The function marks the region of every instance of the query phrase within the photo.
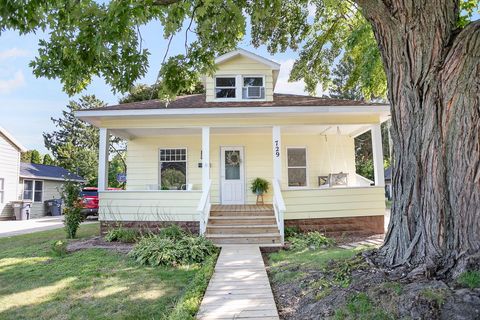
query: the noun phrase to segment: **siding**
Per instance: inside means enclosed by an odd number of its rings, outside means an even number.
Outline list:
[[[197,211],[197,207],[201,197],[201,191],[109,191],[99,193],[99,219],[103,221],[199,221],[199,215]]]
[[[201,190],[202,170],[199,166],[201,150],[201,135],[191,135],[166,136],[155,138],[138,138],[129,141],[127,153],[127,190],[146,190],[148,184],[159,184],[159,158],[158,153],[160,147],[187,147],[187,183],[193,184],[193,190]],[[271,134],[255,134],[247,135],[225,134],[212,134],[210,138],[210,153],[211,167],[210,171],[212,183],[211,196],[212,203],[220,203],[220,146],[244,146],[244,152],[245,192],[247,204],[255,204],[256,196],[250,192],[249,187],[251,181],[258,176],[271,181],[273,175],[272,142]],[[309,186],[317,187],[317,176],[340,171],[349,173],[350,182],[355,183],[354,139],[347,136],[329,136],[326,141],[324,137],[316,135],[287,135],[282,135],[282,160],[283,172],[282,187],[287,188],[286,146],[307,146]],[[265,195],[265,202],[271,202],[271,191]]]
[[[41,202],[36,202],[32,203],[31,211],[30,216],[32,218],[38,218],[46,215],[46,212],[44,204],[45,200],[53,199],[57,199],[61,198],[61,194],[59,190],[63,184],[61,181],[41,180],[35,180],[38,181],[43,181],[43,197]],[[23,179],[21,177],[19,187],[19,199],[22,199],[23,195]],[[33,180],[28,178],[27,178],[24,180]]]
[[[20,153],[16,147],[10,143],[8,139],[0,133],[0,178],[4,178],[4,196],[2,202],[0,198],[0,215],[5,216],[13,215],[13,209],[9,203],[11,201],[17,200],[19,175],[20,157]]]
[[[256,61],[240,55],[217,65],[216,75],[244,75],[249,76],[260,75],[265,76],[265,100],[269,101],[273,101],[273,73],[272,69],[265,65]],[[206,77],[206,101],[213,101],[215,98],[214,94],[215,86],[213,77]]]
[[[333,218],[342,217],[371,216],[377,216],[384,215],[385,211],[385,199],[383,187],[360,187],[358,188],[342,188],[324,189],[284,190],[282,193],[286,206],[285,219]]]

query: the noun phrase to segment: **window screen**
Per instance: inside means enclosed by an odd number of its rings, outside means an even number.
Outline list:
[[[288,178],[288,187],[302,187],[307,186],[307,169],[306,148],[287,148],[287,156]]]

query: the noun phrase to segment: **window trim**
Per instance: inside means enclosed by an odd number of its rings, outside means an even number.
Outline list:
[[[1,177],[3,178],[0,178],[0,204],[2,204],[4,203],[5,193],[5,178]]]
[[[189,165],[188,148],[186,147],[159,147],[158,150],[158,184],[161,191],[161,166],[162,162],[184,162],[182,161],[161,161],[160,156],[161,149],[162,150],[171,150],[184,149],[185,151],[185,166],[186,170],[185,175],[185,184],[188,185],[189,183],[189,168],[188,170]],[[177,190],[180,191],[187,191],[185,190]]]
[[[233,100],[238,99],[237,94],[238,96],[238,76],[234,75],[216,75],[214,78],[214,98],[217,100],[222,100],[229,101]],[[234,89],[235,91],[235,97],[220,97],[220,98],[216,96],[217,85],[216,82],[217,78],[231,78],[235,79],[235,86],[223,87],[219,87],[217,88],[228,89]]]
[[[308,154],[308,150],[307,146],[286,146],[286,150],[285,155],[286,155],[285,159],[287,182],[287,188],[290,189],[304,189],[309,188],[309,165]],[[291,168],[305,168],[306,172],[306,185],[304,186],[290,186],[289,183],[289,179],[288,170]],[[289,166],[288,163],[288,150],[290,149],[305,149],[305,160],[306,158],[305,166]]]
[[[23,179],[22,190],[22,200],[25,200],[32,201],[32,203],[41,203],[43,202],[44,194],[44,180],[27,179]],[[32,181],[32,199],[25,199],[24,194],[25,196],[25,182],[28,181]],[[35,201],[35,187],[37,182],[42,184],[41,195],[41,200],[39,201]]]

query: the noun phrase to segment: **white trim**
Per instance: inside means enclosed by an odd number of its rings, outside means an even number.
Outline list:
[[[285,162],[287,174],[286,180],[287,182],[287,188],[290,189],[305,189],[309,188],[309,167],[308,154],[308,150],[307,146],[286,146],[285,158]],[[289,178],[288,169],[290,168],[305,168],[306,172],[306,185],[304,186],[289,186]],[[288,164],[288,149],[305,149],[305,161],[306,159],[305,167],[301,166],[297,166],[291,167]]]
[[[56,181],[61,182],[72,181],[82,183],[86,182],[86,180],[84,179],[80,179],[56,178],[44,176],[30,176],[20,175],[19,177],[23,179],[31,180],[33,179],[37,179],[45,181]]]
[[[279,183],[281,183],[282,179],[282,150],[281,127],[279,126],[273,126],[272,129],[272,145],[273,167],[273,174],[274,180],[278,182]]]
[[[373,160],[375,186],[384,186],[385,182],[384,175],[383,154],[382,141],[381,128],[380,124],[376,124],[371,126],[371,132]]]
[[[224,115],[239,114],[244,115],[253,114],[251,115],[260,114],[274,115],[281,114],[300,114],[305,113],[309,114],[316,113],[347,114],[369,114],[383,116],[389,115],[389,105],[379,105],[377,106],[314,106],[308,107],[302,106],[264,107],[245,107],[203,108],[167,109],[169,108],[155,109],[105,110],[86,110],[74,112],[76,117],[85,121],[89,122],[88,117],[131,117],[154,116],[174,116],[191,115],[195,116],[202,115],[210,115],[222,117]],[[227,99],[227,101],[235,101],[232,99]]]
[[[238,75],[228,75],[216,74],[214,77],[214,89],[213,87],[214,93],[214,100],[217,101],[234,101],[238,99],[239,99],[238,94]],[[226,89],[234,89],[235,91],[235,97],[225,98],[226,97],[221,98],[217,98],[216,95],[217,86],[216,81],[219,78],[231,78],[235,79],[235,86],[231,86],[219,87],[217,88]]]
[[[20,152],[26,152],[27,150],[24,146],[17,141],[7,130],[0,126],[0,133],[13,144],[15,145]]]
[[[109,159],[110,137],[109,129],[103,128],[99,128],[99,150],[98,173],[98,182],[97,186],[99,191],[105,191],[108,187],[108,179]]]
[[[244,49],[239,48],[235,50],[227,53],[220,56],[215,59],[215,64],[219,64],[229,60],[233,58],[238,55],[242,55],[246,57],[251,59],[268,66],[275,70],[279,70],[281,65],[278,63],[260,56]]]
[[[202,130],[202,145],[201,149],[202,153],[202,160],[201,158],[202,164],[202,188],[206,193],[207,188],[210,188],[209,184],[211,184],[210,175],[210,128],[208,127],[203,127]]]
[[[225,165],[224,161],[222,161],[223,155],[223,150],[240,150],[241,154],[240,175],[242,179],[243,185],[243,201],[237,205],[245,204],[247,200],[247,175],[245,162],[246,156],[245,146],[231,145],[220,145],[219,156],[220,156],[219,163],[220,161],[219,170],[219,197],[220,195],[219,203],[223,205],[223,177],[224,173]]]
[[[159,147],[158,150],[158,184],[161,190],[161,163],[164,162],[185,162],[185,184],[189,184],[188,176],[189,178],[188,166],[189,168],[188,155],[188,148],[179,146],[180,147]],[[161,161],[160,156],[160,152],[162,149],[165,150],[174,150],[185,149],[185,161],[178,161],[180,160],[172,161]],[[177,190],[180,191],[187,191],[185,190]]]
[[[5,178],[1,177],[0,180],[0,204],[2,204],[4,203],[5,189]]]

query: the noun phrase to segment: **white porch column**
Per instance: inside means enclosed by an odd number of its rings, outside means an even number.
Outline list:
[[[205,191],[208,187],[208,182],[210,178],[210,128],[208,127],[203,127],[202,130],[202,190]]]
[[[105,128],[99,128],[99,151],[98,174],[98,191],[105,191],[108,187],[108,174],[109,152],[109,141],[110,137],[109,130]]]
[[[273,178],[276,179],[279,183],[281,186],[282,175],[281,154],[282,150],[281,143],[281,130],[280,126],[273,126],[272,131],[272,142],[273,164]]]
[[[382,143],[381,128],[380,124],[376,124],[371,126],[371,131],[373,158],[374,173],[375,185],[378,186],[384,186],[385,181],[384,177],[383,154]]]

